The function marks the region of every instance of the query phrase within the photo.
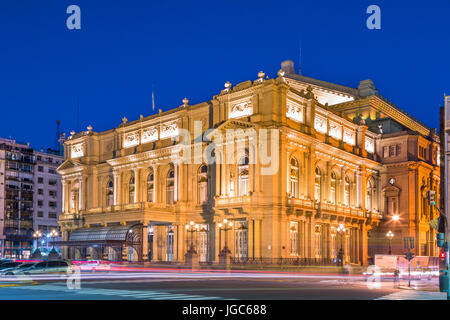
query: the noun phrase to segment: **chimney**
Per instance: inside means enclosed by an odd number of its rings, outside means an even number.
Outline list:
[[[281,69],[287,74],[295,74],[294,63],[292,60],[286,60],[281,63]]]
[[[366,80],[360,81],[358,88],[358,92],[359,96],[364,97],[371,96],[369,95],[374,95],[378,93],[372,80],[368,79]]]

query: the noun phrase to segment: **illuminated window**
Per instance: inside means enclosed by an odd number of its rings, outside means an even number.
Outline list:
[[[198,204],[202,204],[207,202],[207,180],[208,182],[207,173],[207,167],[206,165],[202,165],[199,169],[198,174]]]
[[[147,178],[147,201],[149,202],[153,202],[154,200],[154,173],[152,168],[151,168]]]
[[[133,175],[130,179],[129,184],[129,203],[134,203],[135,191],[135,179]]]
[[[336,175],[333,171],[331,174],[330,197],[330,201],[334,204],[336,204],[336,192],[337,182]]]
[[[375,182],[373,178],[372,178],[367,181],[366,204],[366,210],[369,211],[373,211],[373,201],[375,193]]]
[[[350,206],[350,178],[347,176],[346,175],[344,182],[344,205],[348,207]]]
[[[315,200],[316,202],[320,202],[321,200],[321,172],[319,168],[317,167],[316,166],[315,173]]]
[[[238,193],[239,191],[239,196],[247,195],[249,192],[249,159],[247,155],[246,155],[239,160],[238,165],[238,172],[239,188]]]
[[[107,185],[106,192],[106,206],[112,206],[114,203],[114,187],[112,179],[111,181],[110,179]]]
[[[167,175],[166,182],[167,198],[166,200],[167,204],[173,204],[174,202],[174,170],[172,169],[170,169]]]
[[[291,196],[295,198],[299,198],[299,165],[298,161],[294,158],[292,158],[290,164],[290,192]]]

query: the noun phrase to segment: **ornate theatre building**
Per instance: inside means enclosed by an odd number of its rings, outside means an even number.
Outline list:
[[[181,107],[129,122],[125,118],[117,128],[95,133],[89,125],[87,132],[72,133],[64,145],[65,162],[57,169],[62,176],[63,194],[63,209],[59,221],[63,236],[62,246],[64,258],[140,261],[184,261],[189,248],[197,251],[199,262],[218,262],[220,253],[227,249],[234,260],[270,261],[265,259],[280,259],[320,264],[333,264],[341,251],[345,262],[364,265],[377,253],[403,254],[403,236],[413,236],[416,240],[415,255],[435,255],[435,235],[427,223],[439,214],[430,209],[424,196],[430,188],[439,192],[439,141],[436,133],[379,95],[371,80],[362,81],[356,89],[309,78],[295,73],[292,61],[284,61],[276,79],[270,79],[261,71],[255,81],[247,81],[233,86],[227,81],[224,89],[209,101],[191,106],[185,98]],[[203,153],[209,153],[216,161],[206,161]],[[386,236],[388,230],[395,234],[390,241]],[[190,155],[192,161],[180,161]]]

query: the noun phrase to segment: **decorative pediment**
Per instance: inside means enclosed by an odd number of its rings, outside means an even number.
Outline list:
[[[399,187],[392,185],[387,185],[389,186],[385,186],[382,190],[382,193],[386,196],[396,197],[400,195],[401,190]]]
[[[229,119],[217,126],[216,129],[220,130],[233,129],[243,129],[243,130],[251,128],[256,128],[256,125],[250,122],[239,120],[233,119]]]
[[[57,168],[57,171],[67,170],[82,166],[81,162],[77,160],[70,159],[65,161]]]

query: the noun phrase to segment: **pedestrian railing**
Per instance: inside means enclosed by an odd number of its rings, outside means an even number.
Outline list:
[[[325,266],[336,265],[336,261],[333,259],[319,258],[321,259],[311,258],[266,258],[262,257],[258,258],[252,258],[233,257],[231,260],[231,264],[240,265],[282,265],[305,266]]]

